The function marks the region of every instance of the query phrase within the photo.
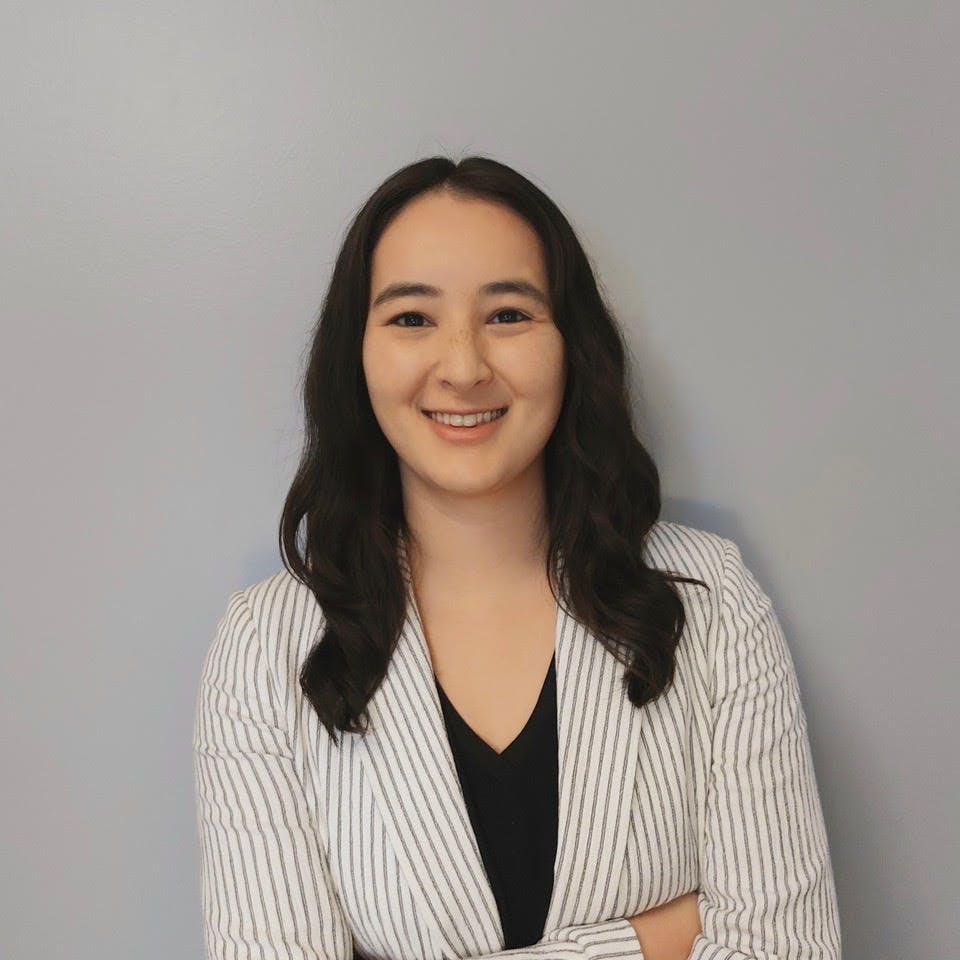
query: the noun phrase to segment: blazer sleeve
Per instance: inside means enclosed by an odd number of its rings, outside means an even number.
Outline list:
[[[493,960],[498,957],[507,960],[611,960],[616,957],[625,960],[646,960],[634,928],[626,918],[615,918],[602,921],[569,926],[557,929],[551,938],[542,940],[531,946],[479,955],[482,960]]]
[[[306,795],[296,771],[279,704],[244,590],[232,594],[202,668],[194,730],[194,767],[201,860],[201,891],[205,960],[228,960],[249,956],[265,960],[353,960],[353,938],[331,884],[326,852],[305,799]]]
[[[695,940],[689,960],[840,960],[841,944],[837,900],[828,843],[808,737],[807,725],[793,662],[774,608],[733,541],[724,540],[722,594],[715,669],[716,683],[711,769],[704,834],[700,839],[700,907],[702,932]]]

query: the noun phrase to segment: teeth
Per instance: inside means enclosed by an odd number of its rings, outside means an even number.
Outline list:
[[[470,414],[466,415],[437,413],[433,412],[427,414],[430,418],[442,423],[455,426],[462,426],[469,427],[474,426],[478,423],[485,423],[498,418],[506,412],[506,408],[502,408],[494,411],[489,411],[479,414]]]

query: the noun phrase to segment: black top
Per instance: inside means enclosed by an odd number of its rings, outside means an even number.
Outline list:
[[[506,950],[533,945],[541,939],[552,892],[558,821],[558,755],[555,658],[551,662],[538,701],[523,729],[499,755],[472,730],[453,706],[435,677],[448,735],[459,778],[490,885],[496,898]]]

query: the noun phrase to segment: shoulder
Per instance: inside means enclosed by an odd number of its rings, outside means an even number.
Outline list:
[[[737,542],[710,532],[674,523],[659,523],[651,530],[650,547],[653,565],[700,578],[710,585],[712,597],[707,601],[693,600],[694,591],[705,592],[694,585],[676,584],[685,590],[688,610],[695,611],[693,633],[702,637],[710,671],[716,675],[715,695],[723,696],[731,686],[754,674],[760,664],[765,664],[792,685],[797,683],[790,649],[772,600],[756,573],[747,565]],[[703,628],[698,627],[702,611]]]
[[[274,574],[235,590],[229,596],[218,629],[219,644],[234,647],[239,654],[241,648],[247,652],[246,660],[256,659],[271,678],[281,689],[296,681],[297,668],[322,630],[323,620],[322,611],[309,587],[284,568]]]
[[[319,607],[309,586],[298,579],[288,569],[284,568],[275,573],[247,586],[241,591],[261,632],[271,634],[300,625],[318,615]]]
[[[657,520],[648,532],[644,547],[644,556],[648,565],[655,568],[703,580],[711,589],[720,587],[723,581],[725,564],[731,547],[735,547],[732,541],[714,532],[674,521]]]
[[[706,607],[711,619],[731,610],[742,614],[745,608],[762,612],[772,603],[753,571],[746,565],[738,543],[714,532],[677,522],[660,520],[649,530],[644,549],[644,555],[648,566],[704,581],[709,591],[696,584],[674,583],[688,601]]]
[[[738,544],[733,540],[703,529],[671,521],[658,521],[649,531],[645,549],[649,566],[702,580],[708,588],[682,582],[674,584],[683,598],[687,616],[681,646],[687,652],[709,691],[710,702],[714,703],[726,693],[734,679],[750,672],[743,660],[752,652],[747,648],[761,642],[778,648],[773,652],[782,658],[786,657],[785,646],[768,597],[744,562]]]

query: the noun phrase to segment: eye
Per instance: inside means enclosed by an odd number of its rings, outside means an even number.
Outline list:
[[[415,312],[405,312],[395,316],[389,320],[387,325],[396,325],[406,328],[417,328],[417,326],[412,326],[402,322],[397,322],[410,318],[426,319],[422,314]],[[494,314],[493,317],[499,317],[505,314],[510,315],[515,315],[517,319],[513,321],[508,321],[506,325],[512,325],[532,318],[520,311],[512,308],[505,308]],[[505,325],[501,323],[496,325]]]
[[[398,325],[402,327],[407,326],[402,323],[399,324],[396,322],[409,317],[413,317],[423,319],[422,314],[409,312],[399,314],[388,321],[388,325]]]
[[[527,315],[518,310],[510,308],[507,308],[500,311],[493,316],[499,316],[503,314],[515,314],[518,318],[516,322],[521,322],[524,320],[530,319]]]

